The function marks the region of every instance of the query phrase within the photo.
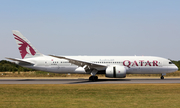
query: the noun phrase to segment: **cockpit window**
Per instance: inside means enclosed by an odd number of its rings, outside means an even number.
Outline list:
[[[169,64],[174,64],[171,62],[169,62]]]

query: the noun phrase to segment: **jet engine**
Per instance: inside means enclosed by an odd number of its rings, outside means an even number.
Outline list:
[[[126,76],[126,70],[127,70],[125,66],[116,66],[112,65],[114,66],[109,66],[106,68],[106,72],[105,73],[106,77],[115,78],[125,78]]]

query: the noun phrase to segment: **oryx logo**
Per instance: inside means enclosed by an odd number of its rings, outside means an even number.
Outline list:
[[[27,55],[25,54],[30,54],[34,56],[36,53],[35,51],[28,43],[18,36],[14,34],[12,35],[16,36],[14,38],[19,41],[18,44],[19,46],[20,44],[19,49],[22,59]]]

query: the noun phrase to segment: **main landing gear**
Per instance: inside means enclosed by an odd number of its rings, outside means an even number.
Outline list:
[[[98,76],[90,76],[89,79],[89,81],[97,81],[98,80]]]
[[[97,78],[99,77],[95,76],[98,71],[94,69],[94,70],[91,71],[91,76],[89,77],[89,81],[97,81],[99,79]]]

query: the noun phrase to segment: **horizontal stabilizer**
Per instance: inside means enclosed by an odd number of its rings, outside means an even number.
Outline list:
[[[23,64],[28,64],[33,65],[35,64],[28,61],[25,61],[21,59],[13,58],[7,58],[7,57],[5,58],[13,61],[16,61]]]

